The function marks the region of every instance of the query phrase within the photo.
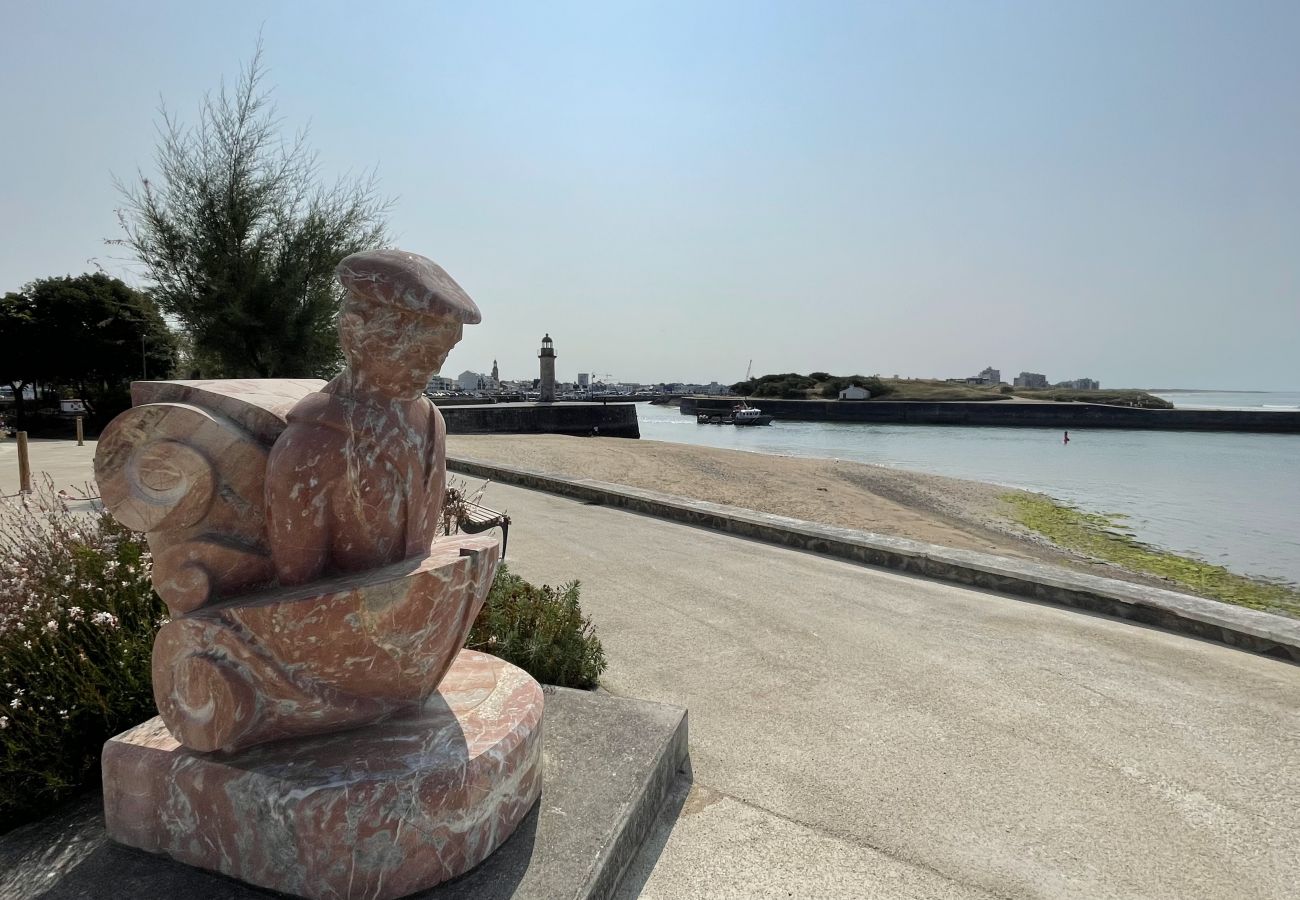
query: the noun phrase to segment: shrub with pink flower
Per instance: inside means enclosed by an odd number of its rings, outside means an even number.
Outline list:
[[[50,805],[98,778],[100,753],[104,740],[155,714],[150,677],[152,639],[166,611],[150,583],[151,559],[142,536],[125,529],[95,503],[82,502],[76,510],[47,483],[35,495],[0,501],[0,757],[0,832],[49,809]]]

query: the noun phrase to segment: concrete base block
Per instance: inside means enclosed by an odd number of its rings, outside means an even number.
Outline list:
[[[611,897],[656,820],[677,774],[687,763],[687,717],[684,708],[591,692],[545,687],[545,734],[542,758],[542,794],[508,839],[482,863],[463,876],[416,895],[427,900],[578,900]],[[93,898],[108,900],[138,900],[142,897],[202,897],[206,900],[251,900],[268,896],[264,891],[222,876],[111,842],[106,835],[98,797],[89,797],[44,820],[0,836],[0,897],[10,900]]]

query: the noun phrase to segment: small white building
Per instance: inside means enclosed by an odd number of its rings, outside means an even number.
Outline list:
[[[839,391],[839,400],[866,400],[870,398],[870,393],[867,389],[857,385],[851,385]]]

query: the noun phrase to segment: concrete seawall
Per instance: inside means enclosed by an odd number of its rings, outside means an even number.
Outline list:
[[[750,397],[750,403],[782,420],[1004,427],[1099,428],[1300,433],[1300,411],[1268,411],[1148,409],[1079,403],[995,401],[971,402],[792,400]],[[686,397],[680,401],[682,414],[729,412],[737,398]]]
[[[598,428],[599,436],[639,438],[639,428],[635,406],[629,403],[499,403],[473,406],[438,406],[446,422],[449,434],[517,433],[526,434],[555,434],[586,436]]]

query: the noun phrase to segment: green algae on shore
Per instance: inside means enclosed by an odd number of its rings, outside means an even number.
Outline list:
[[[1133,572],[1167,579],[1179,587],[1207,597],[1249,608],[1300,617],[1300,590],[1285,584],[1238,575],[1221,566],[1161,550],[1137,540],[1120,522],[1123,516],[1092,513],[1059,503],[1046,496],[1024,492],[1008,492],[1000,498],[1012,508],[1012,518],[1020,524],[1046,537],[1062,548],[1106,561]]]

